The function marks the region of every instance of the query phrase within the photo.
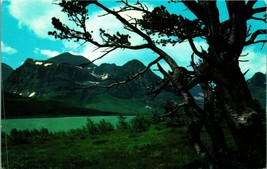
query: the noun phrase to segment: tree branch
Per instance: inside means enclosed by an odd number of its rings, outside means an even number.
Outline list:
[[[191,1],[186,0],[182,0],[183,3],[194,15],[205,23],[206,22],[204,14],[204,10],[202,6],[197,2],[195,0]]]
[[[185,103],[181,103],[179,104],[175,103],[175,109],[172,110],[168,112],[161,115],[160,117],[164,117],[169,116],[175,113],[180,109],[186,105]]]
[[[136,27],[129,23],[129,22],[116,12],[112,10],[111,10],[100,3],[96,1],[93,2],[93,3],[107,12],[113,15],[120,21],[128,27],[130,28],[136,33],[145,39],[148,43],[149,44],[153,44],[153,43],[152,39]]]
[[[200,57],[202,59],[207,59],[207,58],[204,54],[204,53],[198,51],[192,39],[190,38],[188,38],[189,43],[194,53]]]
[[[257,1],[255,0],[248,0],[247,5],[246,6],[250,9],[252,9],[255,4]]]
[[[115,47],[105,52],[104,54],[97,58],[87,63],[85,63],[78,66],[84,67],[88,65],[93,63],[98,60],[101,59],[108,54],[117,49],[117,47]]]
[[[134,80],[135,79],[142,75],[149,70],[150,67],[160,61],[162,58],[160,55],[158,58],[148,64],[147,67],[146,67],[141,71],[137,73],[125,80],[118,82],[107,85],[96,85],[84,86],[80,86],[74,88],[76,89],[83,89],[98,88],[111,88],[115,86],[120,86]]]
[[[260,29],[258,30],[253,33],[252,34],[250,38],[251,39],[248,39],[245,43],[246,46],[252,44],[256,43],[255,42],[255,39],[260,35],[267,34],[266,29]],[[267,41],[265,40],[261,41],[259,41],[263,43]],[[258,41],[257,43],[259,43]]]
[[[259,7],[261,8],[256,8],[252,9],[252,15],[257,13],[266,12],[266,7]]]
[[[262,21],[266,23],[267,23],[267,22],[266,18],[261,18],[255,17],[251,17],[251,19],[256,20]]]
[[[146,93],[146,95],[150,96],[155,97],[161,93],[162,91],[163,90],[167,88],[170,82],[170,80],[166,78],[164,79],[163,80],[163,85],[162,85],[159,87],[155,89],[151,90]]]

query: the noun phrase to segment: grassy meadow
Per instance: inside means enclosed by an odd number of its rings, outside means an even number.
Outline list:
[[[50,132],[46,128],[30,130],[22,130],[12,129],[10,133],[2,133],[2,168],[7,169],[76,169],[149,169],[153,168],[158,169],[199,169],[204,168],[187,136],[187,129],[182,125],[181,120],[175,122],[166,120],[161,122],[156,122],[150,118],[141,116],[134,118],[127,122],[123,116],[118,116],[118,122],[115,126],[104,120],[102,120],[96,123],[90,119],[87,120],[86,126],[68,131]],[[209,144],[209,140],[205,131],[203,131],[202,138],[205,143]],[[229,135],[228,141],[233,150],[236,148],[231,137]],[[240,168],[237,161],[237,168]]]

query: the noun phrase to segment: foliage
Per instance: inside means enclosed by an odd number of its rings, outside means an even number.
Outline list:
[[[114,130],[114,126],[109,122],[107,122],[107,121],[103,119],[101,120],[97,123],[96,123],[91,119],[89,118],[87,119],[86,128],[89,134],[95,135],[96,134],[104,134],[110,132]]]
[[[173,168],[189,169],[196,168],[203,168],[204,164],[198,159],[192,148],[187,136],[187,129],[184,127],[179,127],[171,128],[167,127],[163,124],[159,123],[161,126],[160,130],[150,126],[146,131],[132,133],[132,130],[125,130],[122,132],[118,130],[109,131],[113,134],[107,134],[95,135],[89,134],[86,127],[72,130],[65,132],[50,133],[47,129],[33,130],[27,130],[19,131],[15,129],[12,132],[12,137],[17,137],[22,133],[27,133],[28,143],[26,144],[16,143],[15,145],[11,137],[11,133],[7,135],[10,137],[7,141],[8,151],[8,162],[9,168],[29,169],[28,168],[42,169],[46,168],[61,169],[67,168],[72,169],[78,168],[85,169],[97,169],[101,168],[116,169],[133,168],[158,168],[156,169]],[[2,163],[4,168],[7,167],[7,152],[2,143]],[[228,142],[236,153],[237,153],[235,144],[229,133],[231,131],[225,130]],[[235,168],[240,169],[247,169],[240,162],[238,154],[234,154],[235,159]],[[201,136],[205,143],[210,142],[207,132],[203,131]],[[49,140],[44,140],[40,137],[41,133],[50,135]],[[142,119],[148,121],[149,117],[139,117],[134,120]],[[5,133],[2,133],[2,141],[5,136]],[[96,127],[101,123],[95,123]],[[128,125],[132,124],[130,121]]]
[[[107,120],[102,119],[97,125],[98,132],[101,134],[105,134],[105,133],[113,131],[114,129],[113,125],[109,122],[105,121]]]
[[[126,117],[120,114],[118,117],[118,122],[116,126],[117,129],[120,130],[124,130],[129,129],[130,126],[129,125],[126,121]]]
[[[87,131],[91,134],[97,134],[99,132],[97,126],[93,120],[89,118],[88,117],[86,125]]]
[[[49,140],[50,136],[50,134],[47,128],[42,128],[39,130],[35,129],[31,130],[25,129],[27,130],[18,130],[15,128],[13,128],[10,133],[9,137],[8,138],[12,144],[29,144],[35,138],[37,138],[43,140]],[[2,136],[4,136],[3,134]]]
[[[137,115],[136,117],[130,120],[131,128],[133,131],[138,132],[142,132],[148,130],[150,126],[151,122],[149,121],[148,117],[147,117],[143,115]]]
[[[41,138],[31,139],[31,143],[23,146],[19,144],[8,145],[9,161],[9,168],[16,168],[24,169],[33,168],[38,169],[45,168],[55,168],[59,169],[68,168],[72,169],[76,168],[87,169],[100,169],[98,168],[122,169],[126,166],[129,168],[166,168],[182,168],[185,166],[189,165],[192,160],[195,159],[195,155],[190,147],[181,139],[177,145],[177,141],[170,141],[169,139],[173,137],[179,138],[186,134],[184,129],[176,129],[170,130],[166,128],[159,131],[151,129],[141,132],[136,133],[133,138],[132,131],[126,130],[123,132],[112,131],[112,134],[90,135],[83,139],[80,139],[81,129],[74,130],[64,133],[66,134],[52,133],[51,139],[45,142],[41,141]],[[3,151],[2,156],[3,167],[7,166],[6,155],[7,152]],[[181,133],[177,136],[175,136],[177,132]],[[168,143],[167,145],[163,143]]]

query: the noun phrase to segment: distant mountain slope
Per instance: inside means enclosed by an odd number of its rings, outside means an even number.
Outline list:
[[[148,88],[162,79],[149,70],[141,76],[126,84],[113,86],[112,88],[108,88],[102,87],[125,80],[143,70],[146,66],[138,60],[132,60],[121,66],[114,64],[110,64],[104,63],[99,66],[92,64],[85,66],[77,66],[91,61],[81,56],[72,55],[68,53],[64,53],[53,58],[43,61],[27,59],[24,64],[12,72],[9,77],[4,82],[4,84],[6,111],[11,116],[17,115],[16,110],[25,110],[26,114],[22,112],[21,116],[31,114],[38,115],[39,111],[43,116],[47,111],[49,115],[60,113],[65,110],[73,115],[81,113],[85,115],[87,110],[89,115],[93,112],[106,112],[130,114],[137,114],[150,111],[162,111],[162,108],[168,100],[173,99],[180,100],[175,95],[167,90],[161,93],[159,97],[153,100],[149,100],[145,95]],[[266,75],[258,73],[246,82],[253,96],[256,99],[263,105],[265,105],[266,99]],[[199,86],[196,86],[190,91],[199,105],[203,105],[203,95]],[[43,109],[48,111],[38,110],[38,108]],[[145,107],[153,108],[148,110]],[[93,87],[96,85],[101,87]]]
[[[5,92],[17,95],[26,98],[30,98],[29,103],[24,105],[29,106],[32,101],[36,106],[37,102],[31,99],[39,101],[38,104],[45,103],[43,100],[56,100],[64,104],[78,105],[86,109],[94,110],[103,112],[105,110],[109,112],[112,111],[120,112],[129,114],[140,113],[144,110],[146,105],[148,104],[158,108],[158,105],[151,102],[146,102],[144,96],[147,91],[147,87],[161,79],[150,70],[149,70],[141,76],[130,82],[123,85],[118,85],[111,88],[110,89],[98,87],[92,87],[96,85],[101,86],[105,86],[125,80],[145,68],[144,64],[137,60],[131,61],[122,66],[118,66],[114,64],[102,64],[99,66],[94,65],[82,67],[76,65],[76,63],[81,64],[89,62],[86,58],[80,57],[82,61],[76,62],[66,62],[67,58],[72,57],[73,60],[76,56],[65,54],[44,61],[27,59],[23,65],[16,69],[4,83],[4,88]],[[14,104],[14,107],[21,107],[21,101],[10,99],[8,103]],[[7,95],[8,98],[11,95]],[[9,105],[10,110],[12,109]]]
[[[4,92],[2,96],[2,104],[6,105],[5,106],[1,106],[1,116],[2,118],[31,117],[45,117],[68,116],[72,116],[74,115],[79,116],[83,116],[106,115],[116,115],[116,113],[111,111],[110,112],[87,108],[82,106],[78,104],[74,104],[71,102],[62,102],[58,100],[53,100],[39,99],[28,97],[24,97],[14,94]]]
[[[47,60],[46,61],[46,62],[59,63],[64,63],[72,65],[77,65],[75,66],[83,64],[90,62],[88,59],[82,56],[78,55],[74,55],[68,52],[64,53],[63,53],[51,58]]]
[[[266,108],[266,74],[264,74],[260,72],[258,72],[251,78],[247,81],[248,88],[249,88],[254,99],[258,100],[262,107],[265,108]]]
[[[1,63],[1,65],[2,73],[1,71],[2,77],[2,81],[6,80],[14,70],[8,65],[4,63]]]
[[[5,91],[16,94],[26,97],[43,97],[47,98],[59,96],[73,96],[69,93],[73,93],[73,91],[68,89],[72,86],[80,85],[81,84],[88,83],[91,81],[95,81],[97,78],[90,74],[87,69],[82,69],[78,67],[67,64],[50,63],[42,61],[38,61],[31,59],[27,59],[24,64],[15,70],[5,82],[4,87],[5,85]]]

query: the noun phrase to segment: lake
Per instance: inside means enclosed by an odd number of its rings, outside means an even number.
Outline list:
[[[11,129],[15,128],[19,130],[23,130],[27,129],[31,130],[35,128],[36,129],[41,129],[42,127],[46,128],[50,131],[54,132],[59,131],[68,131],[68,130],[80,128],[86,125],[87,119],[87,118],[91,118],[96,123],[103,119],[113,124],[115,128],[118,121],[118,116],[94,116],[90,117],[84,116],[82,117],[68,117],[48,118],[33,118],[13,119],[6,119],[1,121],[1,130],[5,132],[10,133]],[[126,116],[127,121],[133,118],[135,116]]]

